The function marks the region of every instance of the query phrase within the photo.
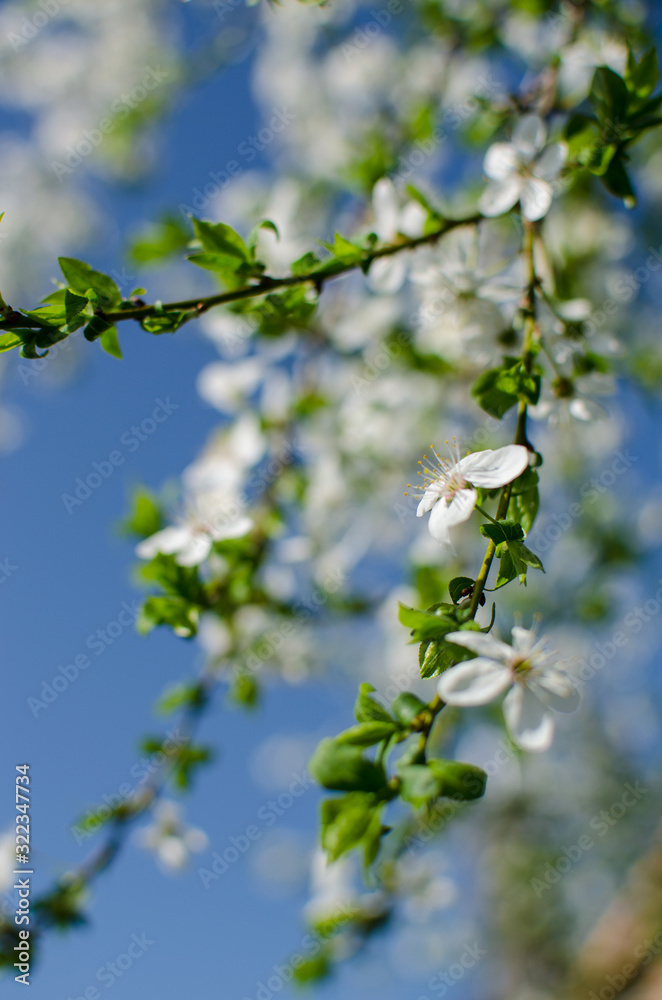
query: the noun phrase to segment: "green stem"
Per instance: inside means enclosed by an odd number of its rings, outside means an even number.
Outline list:
[[[535,292],[538,281],[535,270],[534,248],[535,244],[535,224],[523,219],[524,231],[523,252],[527,268],[527,282],[522,309],[524,316],[524,323],[522,353],[522,364],[527,372],[531,371],[533,359],[533,340],[536,330],[536,309]],[[496,544],[490,539],[483,561],[474,585],[469,611],[469,618],[474,619],[478,609],[480,600],[485,588],[496,550]],[[527,436],[527,403],[520,399],[513,443],[530,448]],[[508,484],[502,491],[494,520],[481,509],[476,508],[492,521],[502,520],[506,516],[510,499],[512,484]]]

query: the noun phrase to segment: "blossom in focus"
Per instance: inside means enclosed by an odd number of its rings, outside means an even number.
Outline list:
[[[515,126],[511,142],[497,142],[488,149],[484,162],[484,170],[490,180],[479,202],[479,209],[485,216],[497,216],[509,211],[519,200],[523,216],[530,221],[539,220],[547,214],[553,200],[553,182],[559,175],[567,154],[567,145],[561,142],[551,144],[545,148],[547,130],[543,121],[536,115],[524,115]]]
[[[580,693],[570,677],[559,665],[557,653],[549,650],[545,639],[538,639],[535,631],[516,626],[512,630],[512,646],[480,631],[464,631],[449,633],[446,640],[475,652],[476,657],[448,669],[441,675],[438,685],[439,696],[448,704],[470,706],[486,704],[510,688],[503,704],[504,716],[513,740],[522,748],[529,751],[545,751],[551,744],[554,732],[554,720],[550,710],[568,713],[576,710],[580,703]]]
[[[165,800],[157,803],[153,809],[154,823],[140,831],[139,840],[142,846],[154,852],[160,866],[167,872],[179,871],[189,863],[190,853],[204,851],[208,844],[208,837],[202,830],[185,825],[181,818],[181,809],[177,803]]]
[[[417,517],[430,511],[429,530],[433,537],[450,552],[455,552],[450,538],[449,529],[465,521],[470,517],[477,502],[476,488],[491,489],[502,487],[511,482],[524,472],[528,465],[528,451],[523,445],[509,445],[496,450],[489,449],[469,454],[460,460],[458,452],[453,463],[441,459],[434,452],[438,465],[423,469],[427,480],[424,493],[417,508]]]

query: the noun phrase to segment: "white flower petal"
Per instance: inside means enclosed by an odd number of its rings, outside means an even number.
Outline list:
[[[398,228],[399,206],[397,193],[391,180],[387,178],[380,178],[373,188],[372,201],[375,218],[375,232],[382,241],[391,241],[396,235]]]
[[[438,695],[449,704],[464,706],[484,705],[497,697],[508,687],[512,680],[510,672],[507,667],[490,659],[478,657],[447,669],[438,680]]]
[[[404,207],[401,212],[399,222],[399,231],[406,236],[411,237],[416,237],[423,234],[425,224],[427,220],[427,212],[418,202],[410,201]]]
[[[176,836],[165,836],[156,849],[157,857],[165,869],[175,871],[180,870],[185,867],[188,862],[189,858],[188,852],[186,846],[180,837]]]
[[[518,175],[509,177],[500,181],[494,181],[488,185],[481,196],[478,205],[480,212],[487,217],[494,217],[503,214],[511,209],[519,199],[523,179]]]
[[[512,657],[513,650],[507,643],[503,642],[492,635],[472,630],[465,630],[449,633],[446,637],[448,641],[466,648],[481,656],[505,663],[509,662]]]
[[[379,258],[372,263],[368,276],[368,284],[371,289],[386,294],[392,294],[398,291],[403,285],[407,271],[407,263],[400,254],[391,256]]]
[[[536,632],[530,629],[526,629],[520,626],[514,626],[511,631],[513,639],[513,646],[516,652],[524,656],[528,655],[538,640]]]
[[[553,199],[553,191],[549,182],[533,177],[525,178],[521,186],[520,199],[522,213],[527,220],[534,221],[541,219],[547,214]]]
[[[532,686],[538,696],[549,708],[564,713],[574,713],[581,705],[581,694],[571,678],[564,671],[557,669],[542,673],[532,680]]]
[[[483,167],[485,173],[491,180],[502,181],[508,179],[518,170],[520,163],[517,150],[512,143],[499,142],[492,145],[488,150],[485,157]]]
[[[520,118],[513,132],[512,141],[513,145],[523,158],[530,160],[542,149],[546,141],[547,131],[545,124],[539,116],[532,114],[528,114]]]
[[[429,530],[433,537],[443,545],[447,545],[448,529],[467,520],[471,515],[476,503],[477,497],[476,491],[472,489],[462,489],[456,491],[449,502],[444,498],[440,499],[431,510],[429,522]]]
[[[191,530],[186,526],[169,526],[159,531],[140,542],[136,547],[135,552],[138,557],[144,559],[152,559],[158,554],[173,554],[182,550],[187,546],[191,538]]]
[[[516,684],[506,697],[503,704],[503,710],[507,725],[514,741],[523,749],[533,752],[540,752],[548,749],[552,742],[554,731],[554,723],[551,715],[544,705],[529,688],[522,684]]]
[[[241,537],[247,534],[252,528],[254,523],[252,519],[244,516],[228,523],[214,528],[210,533],[213,540],[218,541],[233,539]]]
[[[528,450],[523,445],[510,445],[494,450],[489,449],[471,454],[460,460],[456,467],[460,475],[476,487],[488,489],[501,487],[511,482],[524,472],[528,466],[529,458]]]
[[[438,484],[434,483],[428,486],[417,508],[417,516],[420,517],[427,512],[431,510],[443,494],[441,487]]]
[[[542,179],[550,181],[557,178],[567,158],[568,148],[565,143],[561,142],[552,144],[545,149],[531,170],[535,176]]]
[[[192,534],[186,546],[180,550],[176,557],[177,563],[182,566],[192,566],[197,565],[205,560],[209,555],[211,548],[211,537],[206,533],[199,532]]]

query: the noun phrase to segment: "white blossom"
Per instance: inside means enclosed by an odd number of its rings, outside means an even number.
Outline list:
[[[554,732],[554,721],[550,711],[573,712],[580,706],[580,693],[570,677],[559,665],[558,655],[548,649],[545,639],[538,639],[535,631],[516,626],[512,630],[513,646],[481,632],[465,631],[449,633],[446,641],[465,647],[478,655],[473,659],[462,662],[444,672],[439,679],[438,694],[448,704],[467,706],[486,704],[510,688],[503,704],[504,716],[513,740],[526,751],[545,751],[551,744]]]
[[[402,207],[395,187],[389,178],[381,178],[374,186],[372,199],[374,218],[374,230],[381,244],[394,243],[400,234],[414,238],[422,233],[426,215],[425,210],[416,201],[410,201]],[[371,266],[368,278],[368,283],[370,287],[383,293],[393,293],[398,291],[406,277],[408,263],[403,253],[376,259]]]
[[[153,851],[161,868],[168,872],[181,871],[189,862],[191,853],[204,851],[208,844],[207,835],[200,829],[185,825],[181,817],[181,807],[171,800],[161,800],[153,807],[154,823],[139,832],[139,841],[143,847]]]
[[[523,216],[530,221],[538,220],[547,214],[552,202],[554,192],[552,183],[558,176],[563,166],[567,153],[567,146],[561,142],[553,143],[545,148],[547,129],[542,119],[535,115],[524,115],[515,126],[511,142],[497,142],[488,149],[484,162],[484,171],[491,180],[480,199],[479,208],[486,216],[497,216],[509,211],[519,200]]]
[[[454,551],[448,530],[470,518],[477,501],[477,488],[492,489],[504,486],[520,476],[528,466],[528,450],[523,445],[509,445],[496,450],[489,449],[469,454],[460,460],[456,446],[453,464],[434,454],[438,464],[424,470],[427,479],[425,490],[417,509],[417,517],[430,511],[429,530],[433,537],[448,551]]]

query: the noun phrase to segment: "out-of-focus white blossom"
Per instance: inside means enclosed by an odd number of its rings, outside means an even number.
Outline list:
[[[154,853],[160,868],[169,873],[179,872],[189,864],[190,854],[204,851],[208,845],[208,838],[204,831],[187,825],[183,822],[181,807],[177,803],[167,800],[159,800],[153,808],[154,823],[139,831],[139,844]]]
[[[449,704],[464,706],[484,705],[510,688],[503,705],[505,718],[514,741],[524,749],[531,751],[545,751],[551,745],[554,732],[554,721],[550,710],[567,713],[576,711],[580,703],[579,690],[558,663],[558,655],[548,649],[545,640],[539,640],[534,631],[515,626],[512,630],[513,646],[481,632],[466,631],[449,633],[446,638],[450,642],[464,647],[477,654],[475,658],[459,663],[442,673],[438,686],[439,696]]]

